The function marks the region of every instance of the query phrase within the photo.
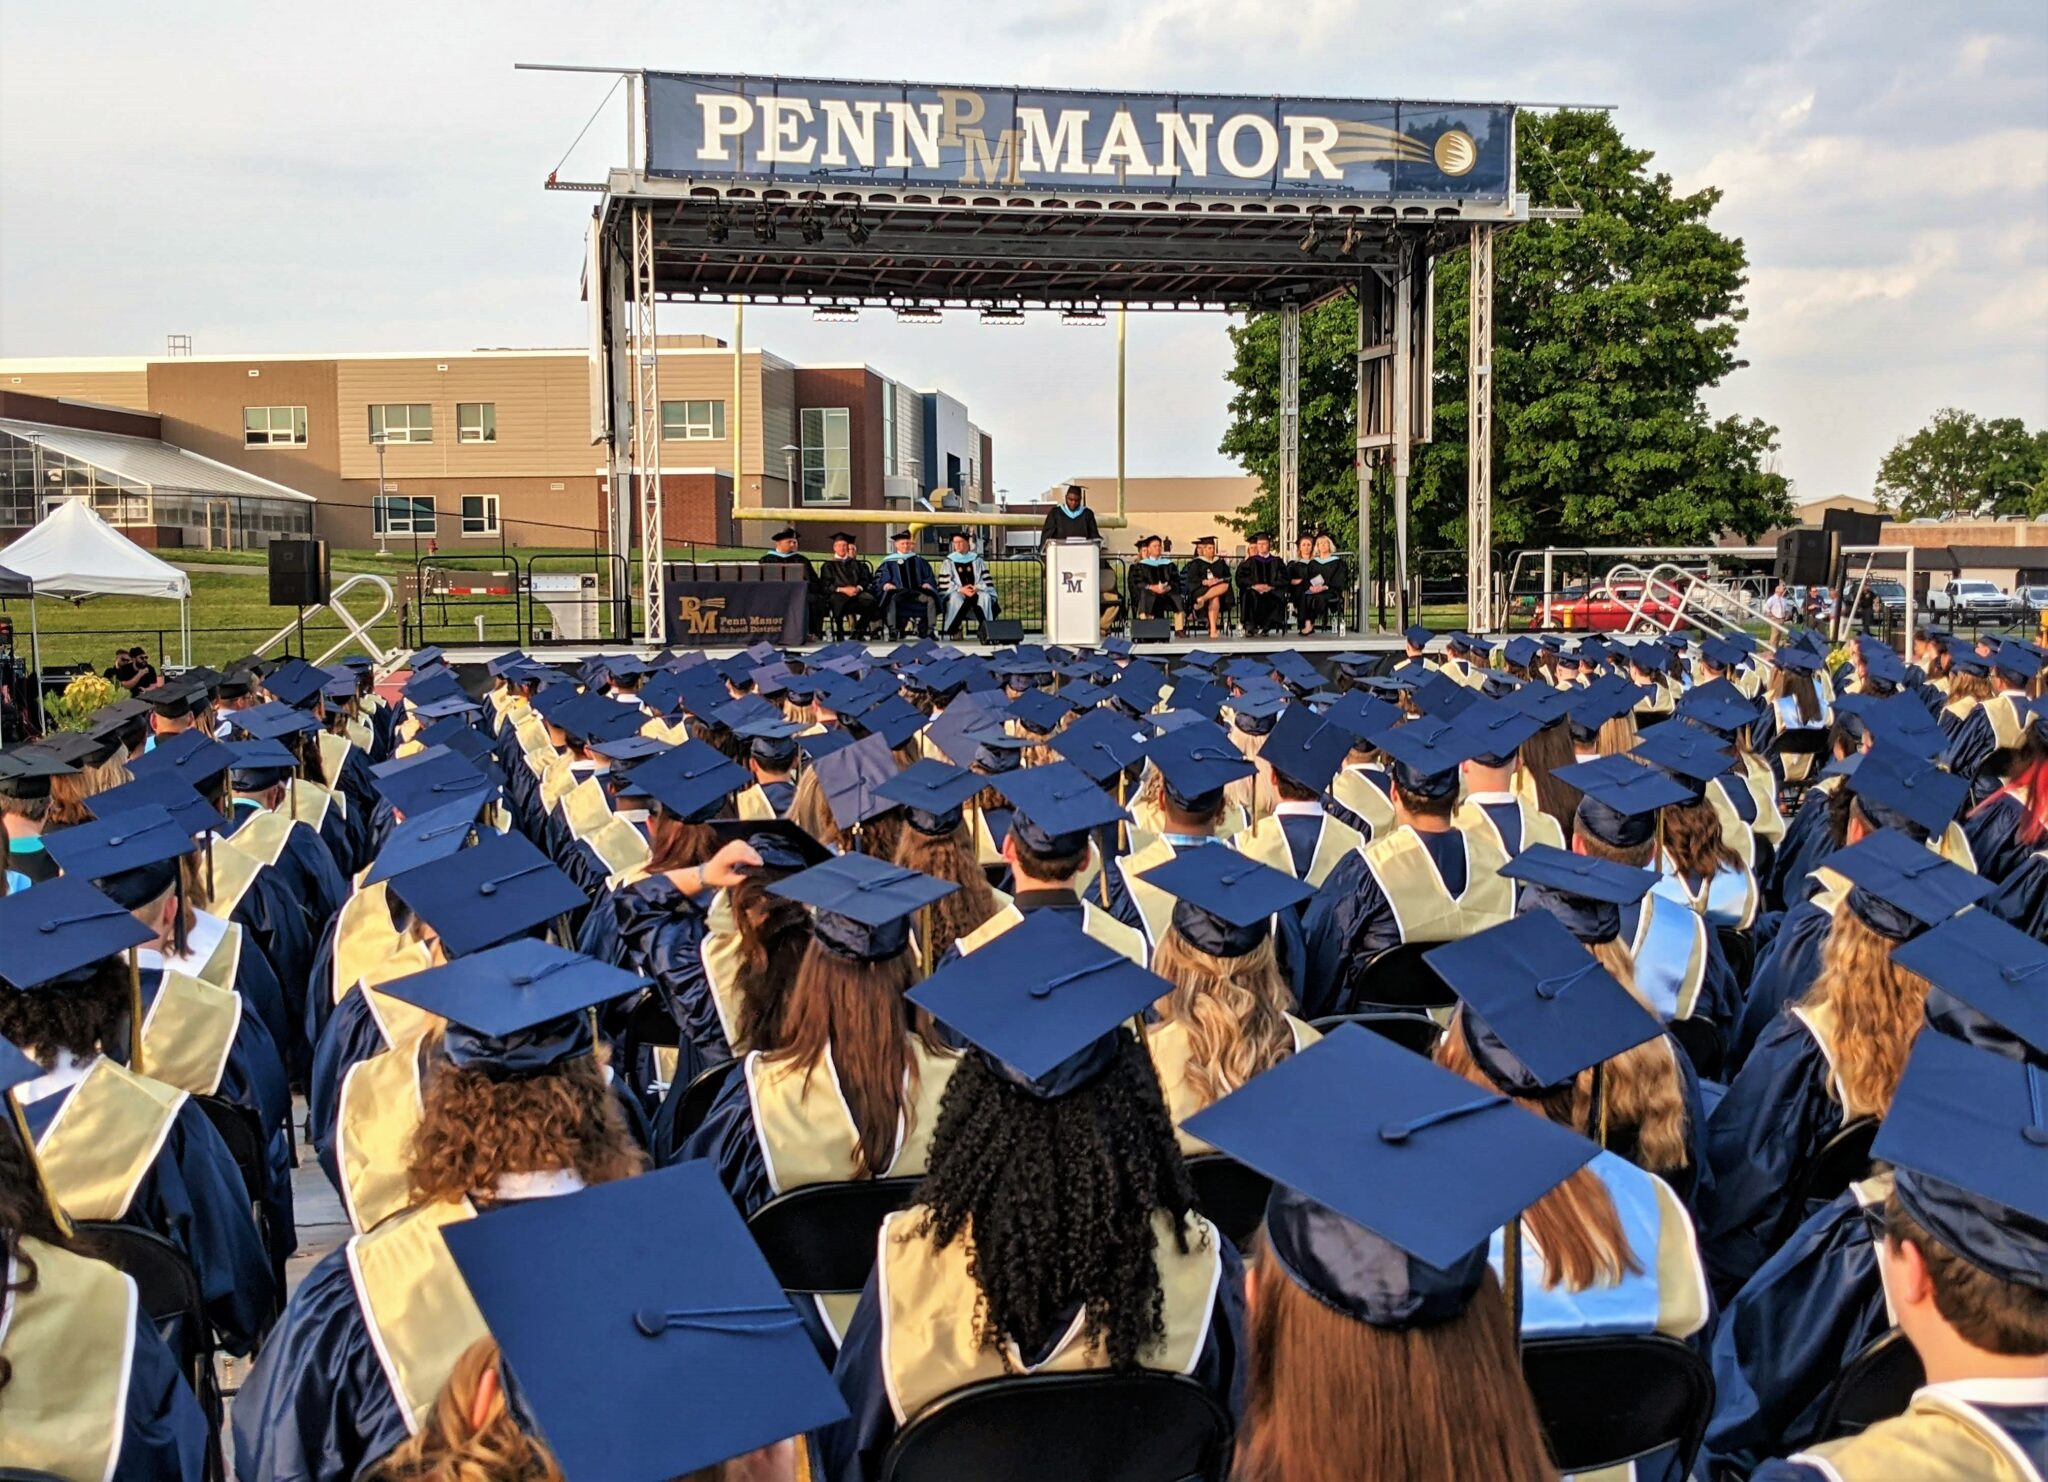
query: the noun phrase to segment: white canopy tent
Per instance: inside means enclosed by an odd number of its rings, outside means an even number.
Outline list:
[[[77,601],[97,596],[138,596],[178,601],[183,665],[190,665],[189,575],[143,549],[103,520],[82,498],[63,500],[34,527],[4,548],[5,566],[31,582],[32,662],[40,673],[39,632],[36,619],[36,600],[47,595]]]

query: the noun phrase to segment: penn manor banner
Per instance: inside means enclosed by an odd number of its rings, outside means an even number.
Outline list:
[[[806,583],[800,580],[732,580],[698,579],[688,566],[668,566],[665,573],[664,588],[668,641],[677,644],[715,645],[729,643],[738,646],[764,640],[782,646],[801,646],[806,640]]]
[[[651,73],[645,75],[647,172],[662,177],[771,180],[787,185],[945,188],[981,186],[1197,196],[1238,195],[1319,200],[1438,199],[1505,202],[1513,191],[1513,105],[1329,100],[1217,95],[1129,94]]]

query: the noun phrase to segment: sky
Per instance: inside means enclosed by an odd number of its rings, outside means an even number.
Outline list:
[[[614,3],[604,0],[322,6],[0,0],[0,356],[162,354],[167,333],[191,334],[197,354],[430,350],[583,343],[578,287],[588,196],[542,189],[547,172],[590,181],[624,156],[624,117],[608,77],[513,71],[515,61],[969,83],[1615,105],[1620,128],[1684,189],[1725,191],[1712,223],[1746,242],[1751,265],[1741,369],[1707,397],[1714,412],[1760,416],[1781,429],[1780,465],[1801,500],[1868,491],[1883,452],[1945,405],[2048,424],[2048,7],[2035,0],[1692,0],[1450,0],[1433,7],[1359,0],[1013,0],[999,8],[909,0]],[[997,485],[1018,497],[1114,467],[1114,331],[1041,323],[986,330],[959,313],[938,327],[899,326],[872,310],[853,325],[814,324],[805,310],[750,311],[747,339],[800,362],[864,362],[913,385],[952,390],[994,439]],[[1223,316],[1132,315],[1128,471],[1145,476],[1234,472],[1215,448],[1226,424],[1228,345]],[[731,333],[726,307],[665,307],[662,332]]]

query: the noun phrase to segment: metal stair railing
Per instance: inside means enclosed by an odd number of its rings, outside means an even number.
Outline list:
[[[1631,563],[1621,563],[1608,571],[1606,578],[1610,591],[1618,584],[1640,582],[1640,594],[1629,610],[1626,629],[1642,623],[1663,632],[1675,631],[1680,622],[1688,620],[1704,630],[1724,637],[1743,630],[1750,620],[1763,622],[1775,642],[1782,642],[1786,629],[1760,611],[1753,613],[1727,593],[1670,562],[1662,562],[1645,571]],[[1667,620],[1644,611],[1646,605],[1654,600],[1670,614]],[[1739,616],[1731,615],[1729,609],[1738,610]]]
[[[305,620],[325,608],[332,610],[343,622],[347,634],[312,662],[317,666],[325,664],[340,654],[352,640],[361,644],[379,671],[386,671],[395,664],[400,655],[394,650],[386,650],[368,632],[391,612],[395,600],[391,585],[381,576],[370,572],[351,576],[332,589],[327,603],[311,605],[295,613],[294,618],[269,639],[255,648],[259,653],[295,634]],[[344,594],[364,583],[373,586],[381,593],[382,601],[377,611],[365,621],[358,619],[339,601]]]

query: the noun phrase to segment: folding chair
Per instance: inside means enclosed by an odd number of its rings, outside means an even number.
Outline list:
[[[909,1205],[920,1178],[886,1178],[803,1186],[782,1194],[757,1209],[748,1221],[749,1230],[785,1292],[810,1296],[860,1292],[874,1265],[878,1232],[884,1218]]]
[[[1829,1440],[1856,1434],[1879,1421],[1903,1414],[1914,1392],[1926,1382],[1924,1368],[1918,1354],[1901,1330],[1894,1327],[1870,1342],[1847,1363],[1837,1379],[1824,1408],[1816,1440]]]
[[[1424,958],[1424,954],[1444,944],[1436,941],[1395,944],[1369,961],[1361,972],[1350,1012],[1395,1012],[1451,1008],[1457,1001],[1455,994]]]
[[[1675,1475],[1688,1475],[1704,1437],[1714,1398],[1713,1376],[1705,1360],[1682,1341],[1656,1334],[1538,1339],[1522,1345],[1522,1366],[1556,1464],[1562,1473],[1579,1473],[1618,1466],[1676,1447]]]
[[[1879,1125],[1876,1117],[1861,1117],[1849,1121],[1820,1148],[1795,1184],[1774,1238],[1774,1247],[1783,1244],[1812,1211],[1843,1193],[1853,1182],[1868,1177],[1873,1166],[1870,1153]]]
[[[1199,1210],[1241,1251],[1263,1223],[1271,1179],[1222,1154],[1204,1154],[1187,1159],[1186,1166],[1195,1187]]]
[[[1414,1010],[1386,1009],[1327,1016],[1312,1021],[1312,1027],[1325,1034],[1344,1024],[1357,1024],[1425,1057],[1430,1056],[1444,1026],[1427,1013]]]

